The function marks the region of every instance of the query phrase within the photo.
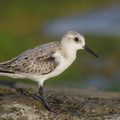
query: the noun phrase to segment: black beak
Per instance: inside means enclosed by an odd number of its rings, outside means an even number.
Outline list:
[[[92,50],[85,45],[84,45],[83,49],[87,51],[96,57],[99,58],[99,56],[92,51]]]

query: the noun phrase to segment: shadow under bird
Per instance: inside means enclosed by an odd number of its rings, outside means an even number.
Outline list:
[[[80,34],[76,32],[72,31],[69,31],[69,32],[65,34],[59,42],[58,41],[52,42],[38,46],[35,47],[26,51],[10,60],[0,63],[0,75],[3,76],[8,76],[10,77],[23,79],[25,78],[33,80],[38,82],[39,86],[39,92],[40,98],[44,104],[46,108],[50,111],[54,111],[53,110],[48,103],[44,94],[43,89],[43,85],[44,81],[48,79],[56,76],[60,74],[65,70],[73,63],[76,58],[76,54],[77,50],[82,49],[87,51],[94,55],[94,56],[98,58],[98,55],[94,53],[91,49],[86,46],[84,37]]]

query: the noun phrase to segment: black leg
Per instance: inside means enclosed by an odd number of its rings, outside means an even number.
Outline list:
[[[48,103],[43,91],[43,87],[41,86],[40,85],[39,92],[40,98],[42,101],[45,107],[50,111],[54,112],[51,108],[49,104]]]
[[[43,91],[43,87],[41,86],[40,85],[39,92],[40,98],[45,106],[50,112],[51,110],[51,109],[48,103]]]

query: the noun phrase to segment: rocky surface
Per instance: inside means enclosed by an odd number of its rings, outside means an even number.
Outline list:
[[[79,90],[81,89],[57,89],[51,88],[49,87],[45,88],[45,93],[49,103],[52,107],[57,113],[49,112],[44,106],[39,99],[39,97],[37,91],[37,86],[24,85],[20,83],[19,85],[19,83],[15,86],[23,87],[22,89],[18,89],[7,87],[0,87],[0,120],[120,120],[120,93],[108,92],[102,92],[98,91],[95,89]],[[25,87],[27,88],[25,90],[24,86]]]

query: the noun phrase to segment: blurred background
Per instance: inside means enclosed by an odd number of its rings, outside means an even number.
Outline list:
[[[26,50],[35,46],[43,44],[48,42],[55,41],[59,41],[64,33],[65,34],[68,30],[73,30],[83,34],[85,37],[87,46],[88,46],[101,57],[98,59],[93,56],[85,51],[82,50],[77,52],[77,58],[70,68],[60,75],[45,82],[45,84],[49,86],[59,88],[57,87],[80,88],[97,88],[98,90],[111,91],[120,91],[120,0],[90,0],[92,1],[84,0],[62,0],[58,1],[54,0],[0,0],[0,62],[8,60],[16,56]],[[0,81],[7,80],[12,80],[17,82],[18,80],[0,76]],[[38,84],[29,80],[19,80],[19,82],[26,82],[32,84]]]

